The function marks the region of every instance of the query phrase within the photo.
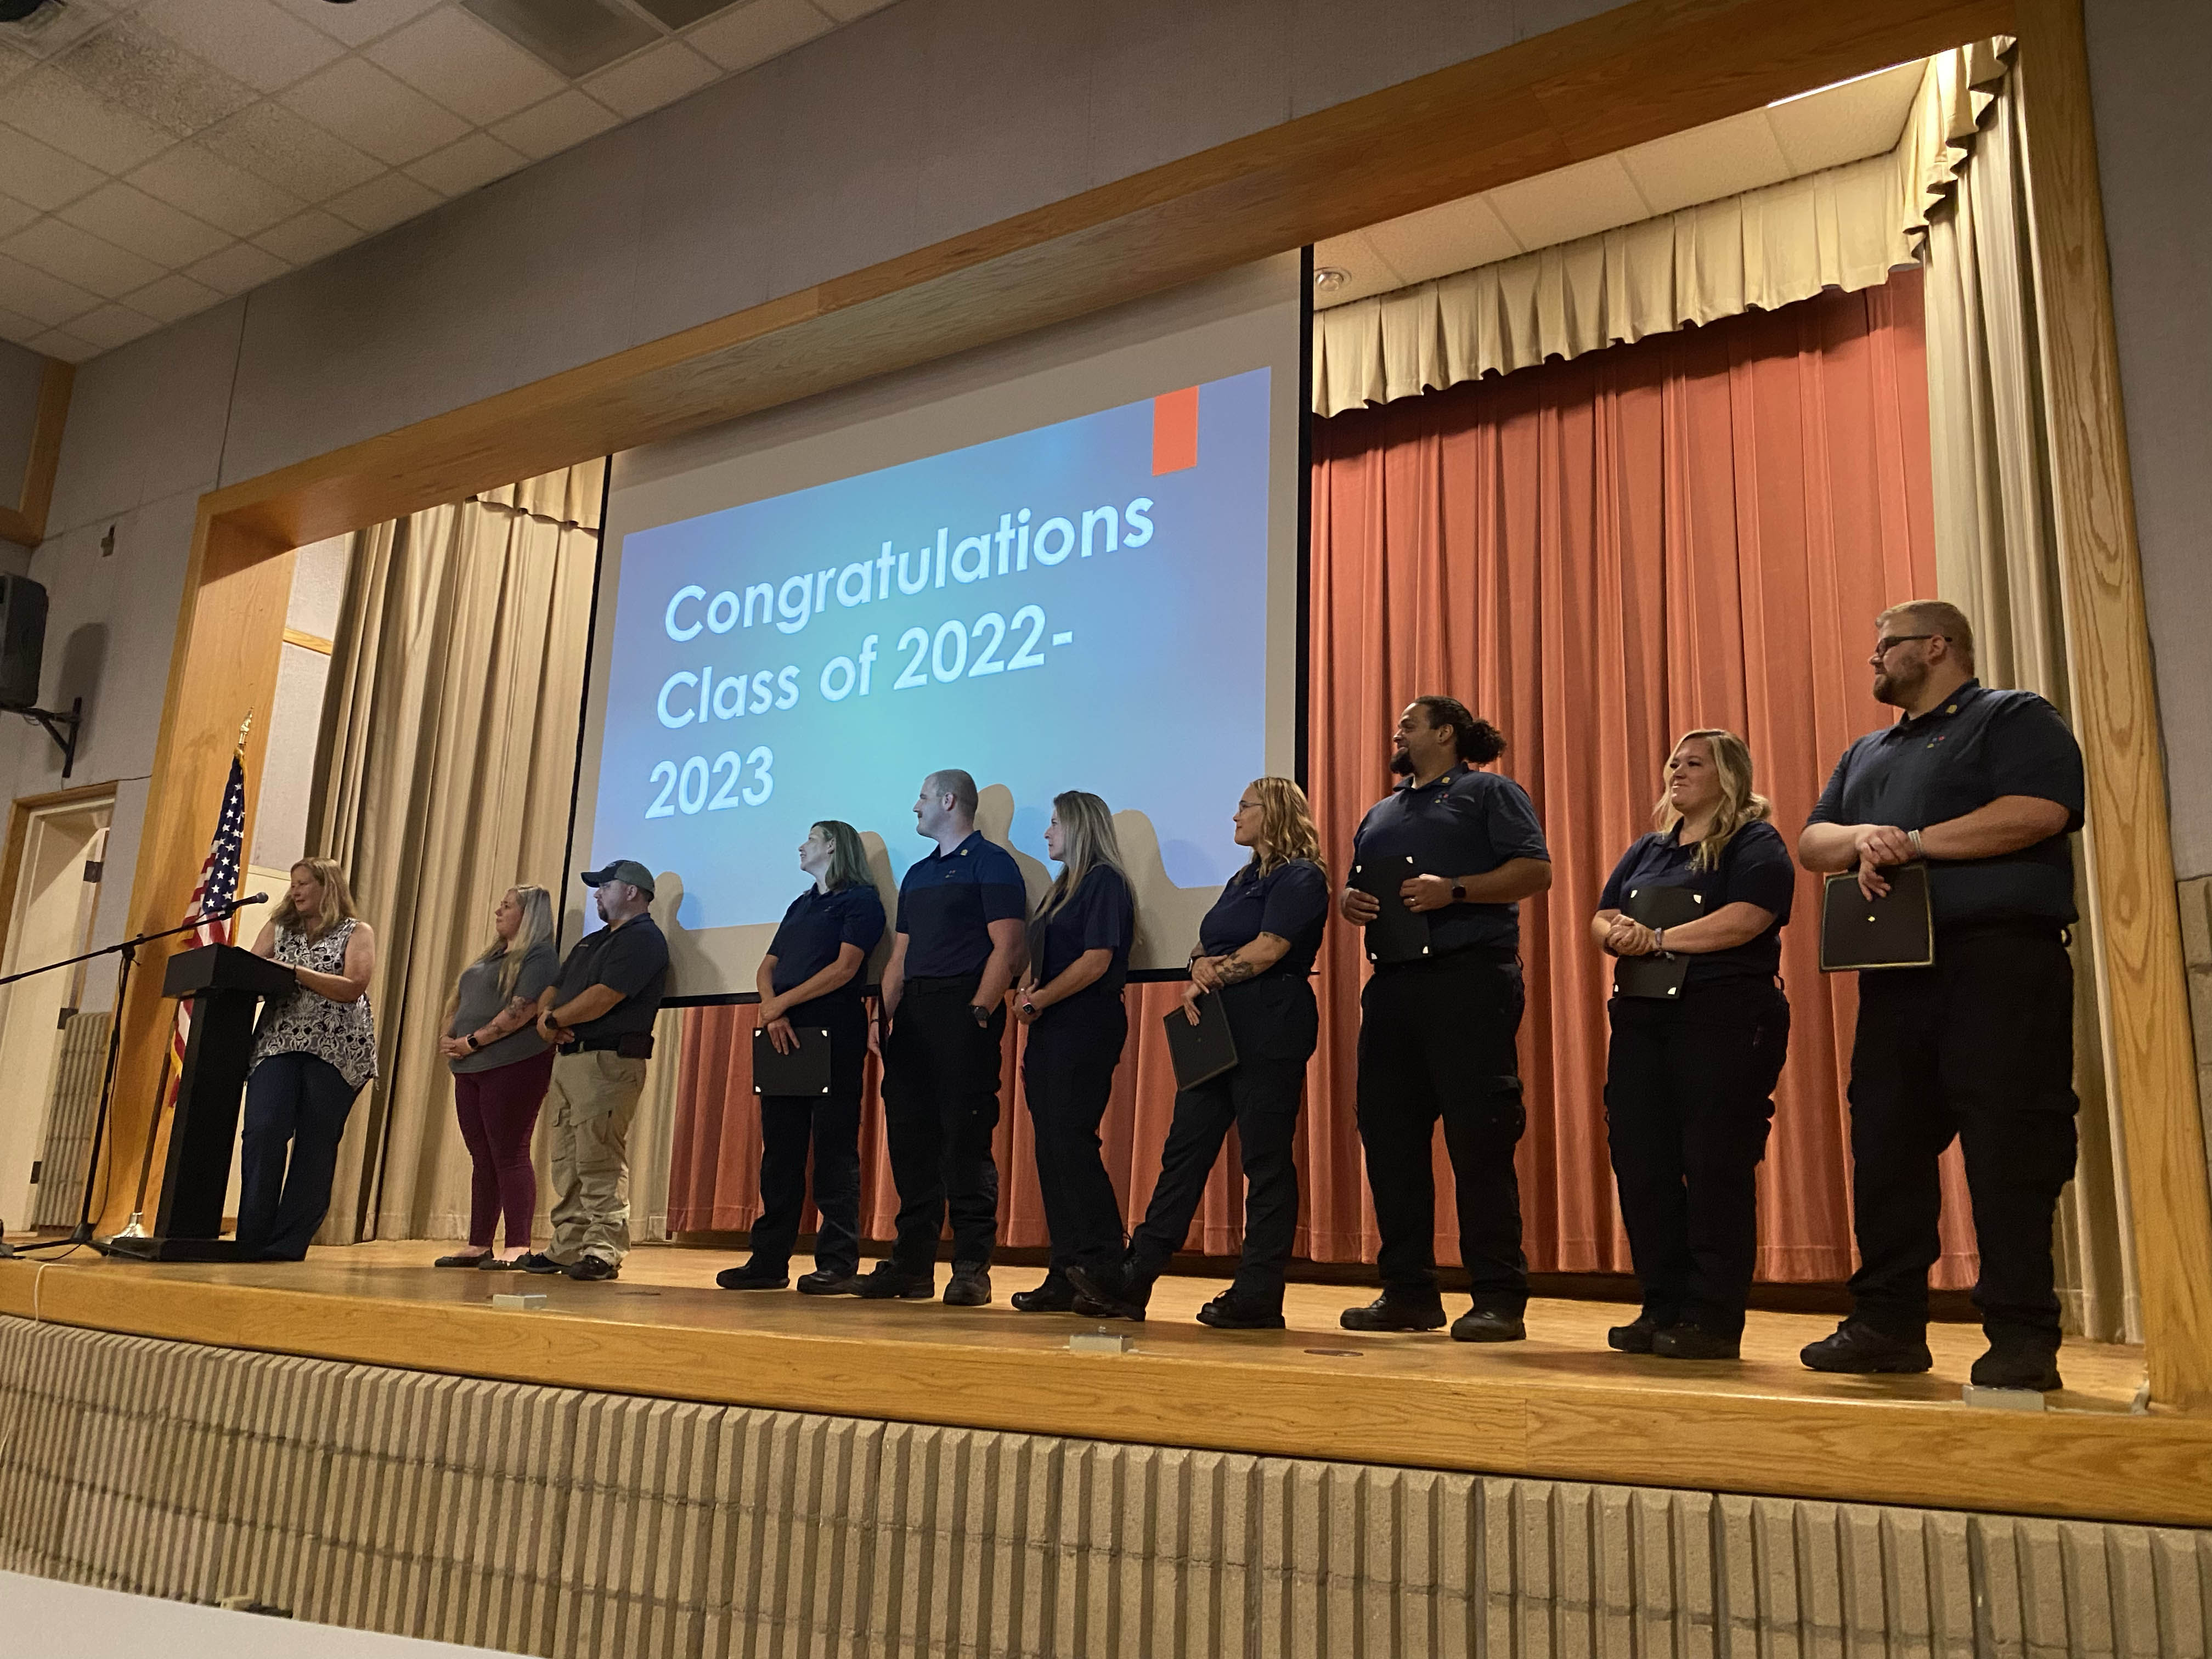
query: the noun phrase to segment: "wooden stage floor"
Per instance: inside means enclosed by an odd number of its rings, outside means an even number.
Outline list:
[[[2069,1343],[2060,1360],[2069,1386],[2039,1413],[1964,1406],[1960,1388],[1982,1342],[1974,1327],[1934,1327],[1935,1373],[1917,1378],[1836,1378],[1805,1370],[1796,1350],[1834,1326],[1830,1316],[1753,1312],[1741,1363],[1682,1363],[1617,1354],[1604,1346],[1605,1327],[1628,1316],[1620,1304],[1550,1300],[1531,1305],[1526,1343],[1465,1346],[1438,1334],[1360,1335],[1340,1329],[1337,1313],[1371,1293],[1357,1286],[1292,1285],[1282,1333],[1215,1333],[1192,1317],[1224,1282],[1192,1277],[1164,1279],[1141,1326],[1013,1313],[1006,1297],[1042,1277],[1036,1267],[994,1269],[995,1304],[980,1310],[715,1290],[712,1276],[741,1253],[641,1247],[612,1284],[434,1269],[428,1260],[451,1246],[407,1242],[314,1250],[307,1262],[224,1267],[108,1262],[83,1252],[51,1266],[0,1261],[0,1313],[178,1340],[580,1389],[905,1421],[1494,1474],[2173,1524],[2212,1525],[2212,1417],[2135,1409],[2144,1372],[2140,1348]],[[1103,1328],[1133,1338],[1128,1353],[1071,1352],[1069,1335]],[[495,1310],[495,1290],[546,1293],[542,1312]]]

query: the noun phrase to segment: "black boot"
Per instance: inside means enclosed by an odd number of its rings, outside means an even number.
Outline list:
[[[1044,1280],[1030,1290],[1013,1293],[1010,1297],[1010,1305],[1018,1313],[1066,1312],[1073,1310],[1076,1299],[1074,1288],[1064,1273],[1056,1268],[1049,1271]]]
[[[1825,1372],[1850,1374],[1918,1374],[1932,1369],[1932,1358],[1925,1342],[1892,1336],[1855,1317],[1842,1322],[1833,1334],[1801,1350],[1801,1361],[1808,1368]]]
[[[1416,1303],[1395,1296],[1387,1290],[1369,1304],[1344,1310],[1339,1322],[1345,1329],[1363,1332],[1431,1331],[1443,1328],[1447,1322],[1441,1299],[1432,1294],[1430,1303]]]

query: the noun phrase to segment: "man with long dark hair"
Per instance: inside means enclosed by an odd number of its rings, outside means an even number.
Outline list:
[[[1526,1121],[1515,1044],[1524,1005],[1516,903],[1550,887],[1549,855],[1529,798],[1510,778],[1480,769],[1504,752],[1503,737],[1455,698],[1431,694],[1408,703],[1396,728],[1391,769],[1408,781],[1368,811],[1354,837],[1356,866],[1406,870],[1379,895],[1349,881],[1340,896],[1341,913],[1364,928],[1395,903],[1424,920],[1424,945],[1400,959],[1378,963],[1363,994],[1357,1113],[1379,1231],[1382,1296],[1341,1316],[1345,1328],[1361,1331],[1434,1330],[1446,1322],[1434,1267],[1431,1139],[1441,1116],[1454,1171],[1462,1257],[1468,1273],[1473,1305],[1450,1328],[1457,1340],[1499,1341],[1522,1339],[1528,1286],[1514,1152]]]

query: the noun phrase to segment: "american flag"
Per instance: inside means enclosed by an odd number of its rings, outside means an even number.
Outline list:
[[[193,947],[230,943],[234,922],[228,908],[237,896],[241,866],[245,784],[241,752],[234,755],[216,832],[191,900],[191,908],[185,921],[199,922],[190,939]],[[177,1006],[172,1048],[173,1072],[168,1093],[172,1103],[179,1086],[190,1033],[190,999],[181,999]]]

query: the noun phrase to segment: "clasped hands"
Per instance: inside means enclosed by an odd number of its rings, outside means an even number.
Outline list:
[[[1452,879],[1443,875],[1425,874],[1409,877],[1400,886],[1398,896],[1407,910],[1418,914],[1440,909],[1455,903]],[[1340,908],[1346,919],[1363,926],[1372,921],[1381,914],[1381,901],[1375,894],[1348,885],[1341,896]]]
[[[1609,925],[1604,944],[1607,950],[1615,957],[1638,957],[1658,953],[1659,946],[1656,931],[1623,914],[1618,914]]]
[[[779,1054],[789,1054],[798,1048],[800,1042],[787,1015],[787,1004],[781,997],[771,997],[757,1006],[757,1028],[767,1030],[771,1045]]]
[[[1856,856],[1858,884],[1863,896],[1870,900],[1884,896],[1891,890],[1890,883],[1880,873],[1883,868],[1903,865],[1918,856],[1906,831],[1893,825],[1860,825],[1854,837],[1854,849]]]
[[[540,1036],[550,1044],[557,1048],[568,1047],[576,1040],[573,1028],[562,1026],[552,1019],[552,1010],[549,1007],[539,1013],[535,1025]]]

